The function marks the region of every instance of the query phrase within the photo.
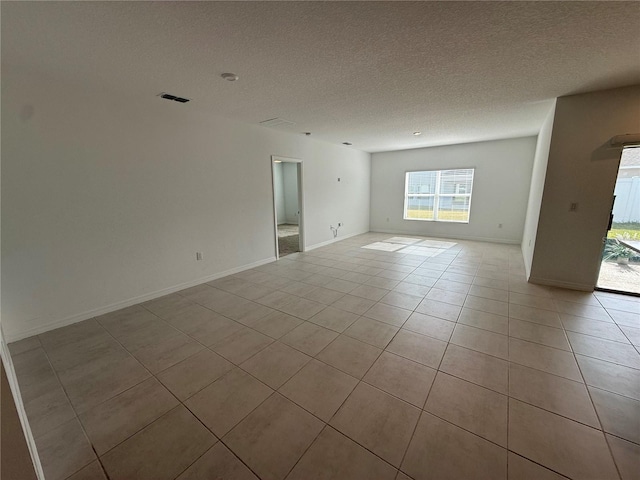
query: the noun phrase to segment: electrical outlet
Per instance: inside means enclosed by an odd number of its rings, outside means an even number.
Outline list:
[[[502,222],[501,224],[500,222],[498,225],[498,228],[502,228],[503,226]]]
[[[203,259],[203,255],[202,252],[196,252],[196,260],[199,261]]]
[[[569,211],[572,212],[573,212],[577,211],[578,203],[573,202],[569,204],[571,205],[570,206]]]
[[[344,226],[343,225],[340,221],[338,224],[338,227]]]

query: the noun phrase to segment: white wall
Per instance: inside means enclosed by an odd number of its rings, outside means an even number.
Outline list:
[[[286,162],[281,164],[283,167],[283,178],[285,211],[286,223],[295,225],[299,223],[298,216],[298,166],[296,163]]]
[[[539,283],[592,291],[596,282],[601,257],[602,239],[606,233],[621,150],[608,148],[607,144],[611,137],[620,134],[640,132],[640,86],[629,87],[558,98],[553,125],[548,163],[529,282]],[[569,211],[570,203],[578,203],[576,212]]]
[[[556,101],[554,100],[553,104],[544,122],[538,135],[531,179],[525,222],[521,247],[524,259],[526,275],[528,279],[530,274],[534,251],[543,191],[547,167],[553,124],[555,113]]]
[[[285,193],[284,184],[283,163],[274,163],[274,194],[276,206],[276,216],[278,225],[286,223]]]
[[[369,230],[370,154],[263,127],[236,123],[197,111],[197,100],[187,105],[163,100],[150,91],[149,97],[137,98],[80,84],[73,84],[5,68],[2,81],[2,328],[11,341],[149,298],[275,257],[271,154],[303,159],[307,247],[334,241],[328,225],[341,221],[345,224],[338,239]],[[204,260],[196,262],[195,251],[203,252]]]
[[[521,243],[536,141],[535,137],[510,139],[372,154],[371,219],[371,231],[493,241],[511,243]],[[406,171],[444,169],[475,167],[470,222],[466,224],[439,222],[413,221],[403,219],[403,210],[405,175]]]

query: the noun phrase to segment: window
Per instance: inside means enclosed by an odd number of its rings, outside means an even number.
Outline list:
[[[441,170],[410,172],[406,172],[404,210],[404,220],[417,220],[468,223],[470,215],[470,207],[474,173],[474,168],[469,169]]]

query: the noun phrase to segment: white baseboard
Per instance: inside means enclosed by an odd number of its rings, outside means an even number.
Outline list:
[[[561,281],[530,276],[528,280],[529,283],[555,287],[568,289],[589,292],[593,292],[595,288],[595,285]]]
[[[384,229],[371,229],[370,233],[379,233],[421,236],[437,238],[454,239],[486,242],[516,245],[520,245],[522,241],[521,239],[517,240],[472,236],[458,235],[442,235],[430,233],[406,231],[402,230]]]
[[[275,261],[275,256],[227,270],[152,292],[107,305],[83,312],[17,333],[7,335],[7,343],[13,342],[82,321],[127,307],[147,301],[220,278],[231,275]]]
[[[309,246],[305,246],[305,252],[309,251],[329,245],[333,243],[347,239],[356,236],[368,233],[368,231],[359,232],[353,233],[347,235],[341,236],[319,243]]]

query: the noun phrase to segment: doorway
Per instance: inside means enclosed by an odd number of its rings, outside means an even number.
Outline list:
[[[597,289],[640,296],[640,146],[623,148],[616,182],[609,229],[603,241],[604,245],[597,285]]]
[[[303,165],[301,160],[286,157],[272,156],[272,173],[275,228],[276,259],[294,253],[304,251],[303,207],[302,172]]]

